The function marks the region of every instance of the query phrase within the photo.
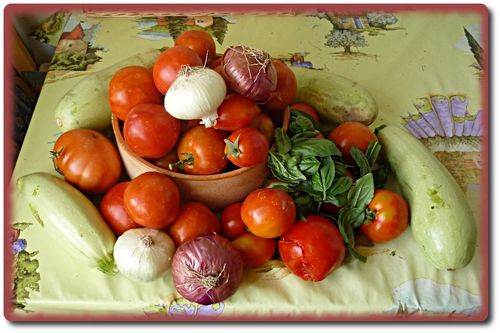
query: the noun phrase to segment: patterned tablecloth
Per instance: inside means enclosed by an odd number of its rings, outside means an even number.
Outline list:
[[[368,89],[378,103],[380,113],[373,127],[383,124],[400,124],[423,142],[447,166],[465,192],[476,215],[479,231],[487,227],[480,218],[480,185],[482,136],[485,132],[481,83],[483,79],[483,42],[488,37],[481,35],[486,16],[477,11],[437,11],[401,10],[392,12],[364,11],[358,7],[352,11],[300,12],[219,14],[209,13],[193,16],[172,16],[167,13],[144,13],[60,12],[39,29],[33,38],[43,38],[57,46],[55,55],[14,170],[13,179],[35,171],[44,171],[56,174],[49,159],[49,151],[59,134],[52,114],[56,103],[74,84],[91,73],[144,50],[172,46],[174,38],[187,29],[204,29],[213,35],[219,52],[232,45],[243,44],[262,49],[294,66],[318,69],[339,74],[358,82]],[[277,260],[245,273],[244,281],[236,294],[228,300],[211,306],[201,306],[188,302],[176,293],[170,276],[150,283],[135,283],[119,275],[111,277],[81,265],[66,248],[56,245],[24,207],[14,200],[13,221],[21,232],[13,244],[16,272],[15,289],[17,313],[27,316],[35,314],[131,314],[166,319],[182,314],[198,318],[228,318],[232,315],[291,316],[302,315],[364,315],[381,314],[393,316],[407,315],[413,318],[420,313],[456,316],[472,316],[480,312],[486,292],[481,285],[485,272],[481,251],[477,251],[473,260],[467,267],[454,272],[439,271],[423,258],[409,230],[394,241],[366,249],[367,263],[355,261],[341,267],[321,282],[307,283],[292,275]],[[429,117],[436,114],[454,120],[446,124],[431,121]]]

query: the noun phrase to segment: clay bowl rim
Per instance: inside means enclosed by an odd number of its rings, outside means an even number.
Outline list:
[[[226,172],[209,175],[193,175],[171,171],[157,166],[151,163],[145,159],[139,156],[134,152],[130,148],[125,141],[120,128],[118,119],[113,113],[111,119],[113,132],[118,146],[121,146],[125,150],[129,157],[155,171],[177,179],[196,181],[211,181],[224,179],[233,177],[238,175],[243,174],[252,169],[259,167],[261,164],[249,167],[242,167]],[[284,116],[282,127],[287,130],[290,119],[290,111],[288,105],[283,112]],[[124,156],[120,156],[123,160]],[[266,161],[262,163],[268,163]]]

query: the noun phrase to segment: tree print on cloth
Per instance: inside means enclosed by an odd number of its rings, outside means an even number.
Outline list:
[[[369,46],[364,34],[365,32],[369,36],[373,36],[382,35],[381,31],[385,31],[403,29],[400,27],[388,27],[397,23],[398,19],[394,14],[384,12],[346,13],[333,13],[321,12],[313,16],[327,20],[333,25],[332,29],[325,37],[326,39],[325,46],[336,49],[340,48],[344,51],[336,52],[337,58],[341,60],[347,60],[362,56],[375,58],[378,56],[362,53],[359,49]]]
[[[337,48],[341,47],[344,48],[344,54],[352,54],[351,48],[356,47],[356,48],[363,47],[367,46],[367,42],[363,35],[357,32],[354,32],[350,30],[333,30],[326,36],[327,40],[325,45],[333,48]]]

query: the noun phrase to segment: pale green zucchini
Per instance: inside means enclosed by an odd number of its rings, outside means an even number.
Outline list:
[[[477,234],[475,221],[473,214],[464,194],[454,178],[442,163],[438,161],[431,151],[404,129],[394,126],[387,126],[379,131],[378,137],[393,172],[409,205],[411,214],[411,228],[414,238],[419,245],[426,258],[438,269],[456,270],[465,266],[472,260],[476,248]]]
[[[370,95],[368,91],[357,83],[344,77],[334,74],[318,70],[307,69],[291,66],[297,80],[298,89],[294,102],[297,103],[301,102],[310,104],[317,110],[321,119],[334,125],[350,121],[357,121],[369,126],[374,121],[378,114],[378,108],[374,98]]]
[[[20,196],[24,199],[34,218],[43,225],[49,235],[55,237],[62,238],[67,245],[73,247],[82,259],[82,262],[92,267],[96,267],[103,272],[110,274],[114,273],[114,263],[112,254],[116,237],[103,219],[98,210],[89,199],[74,187],[60,178],[47,173],[37,172],[20,177],[17,181],[16,186]]]
[[[58,103],[55,109],[55,117],[57,125],[62,132],[65,132],[72,129],[85,128],[102,131],[110,127],[111,123],[111,109],[109,104],[108,89],[109,83],[114,74],[121,68],[129,66],[140,66],[151,67],[154,63],[161,52],[159,50],[153,49],[127,58],[99,71],[90,74],[75,85],[64,95]]]

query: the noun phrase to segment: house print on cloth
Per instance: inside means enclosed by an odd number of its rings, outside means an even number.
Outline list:
[[[99,45],[95,45],[95,35],[100,28],[100,24],[83,21],[78,18],[71,16],[66,25],[55,50],[55,54],[50,65],[50,70],[55,71],[85,71],[89,69],[89,66],[101,60],[101,56],[96,53],[99,51],[106,51],[105,47]]]

